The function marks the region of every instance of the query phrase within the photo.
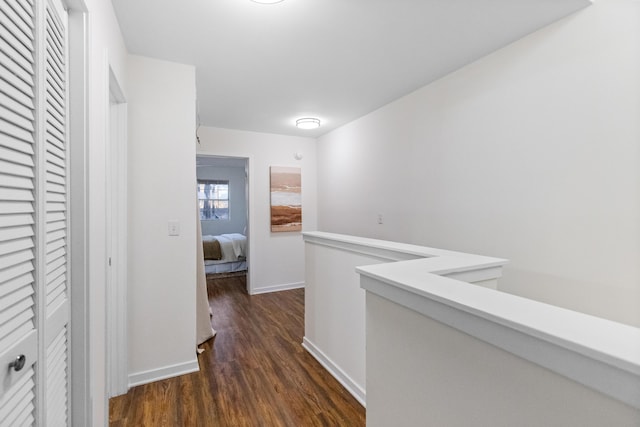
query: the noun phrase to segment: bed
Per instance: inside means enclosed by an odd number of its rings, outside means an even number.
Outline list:
[[[238,272],[247,270],[246,253],[247,237],[239,233],[230,233],[232,234],[212,235],[206,235],[202,236],[204,255],[205,271],[207,275],[214,274]]]

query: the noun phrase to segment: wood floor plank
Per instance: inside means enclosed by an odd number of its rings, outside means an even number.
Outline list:
[[[365,410],[301,345],[304,329],[304,290],[300,289],[252,296],[246,293],[246,276],[208,279],[208,295],[213,314],[212,323],[218,335],[203,345],[205,352],[197,356],[201,371],[132,388],[127,394],[110,400],[110,427],[141,426],[256,427],[345,426],[356,427],[365,425]]]

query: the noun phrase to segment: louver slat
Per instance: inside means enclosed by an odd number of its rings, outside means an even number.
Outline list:
[[[31,368],[29,373],[25,375],[5,393],[0,399],[0,419],[5,426],[13,426],[32,425],[34,421],[33,415],[34,411],[35,389],[34,378],[34,372]]]
[[[33,19],[33,12],[29,8],[22,5],[16,0],[5,0],[5,2],[21,20],[23,24],[27,25],[27,26],[33,30],[35,26]],[[32,32],[29,33],[32,34]]]
[[[47,385],[47,420],[49,425],[60,426],[67,425],[67,356],[67,332],[65,327],[52,342],[46,352]]]

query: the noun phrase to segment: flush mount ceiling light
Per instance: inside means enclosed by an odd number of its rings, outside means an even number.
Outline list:
[[[301,118],[296,120],[296,127],[300,128],[301,129],[315,129],[319,127],[320,127],[320,120],[316,118]]]
[[[252,0],[253,2],[263,4],[273,4],[278,3],[284,0]]]

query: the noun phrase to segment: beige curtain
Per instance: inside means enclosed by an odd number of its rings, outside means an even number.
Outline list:
[[[197,240],[196,238],[197,248],[197,278],[196,301],[196,333],[198,345],[215,336],[216,332],[212,327],[211,322],[211,312],[208,300],[205,268],[204,263],[204,253],[203,249],[201,224],[199,214],[199,205],[196,197],[196,206]]]

